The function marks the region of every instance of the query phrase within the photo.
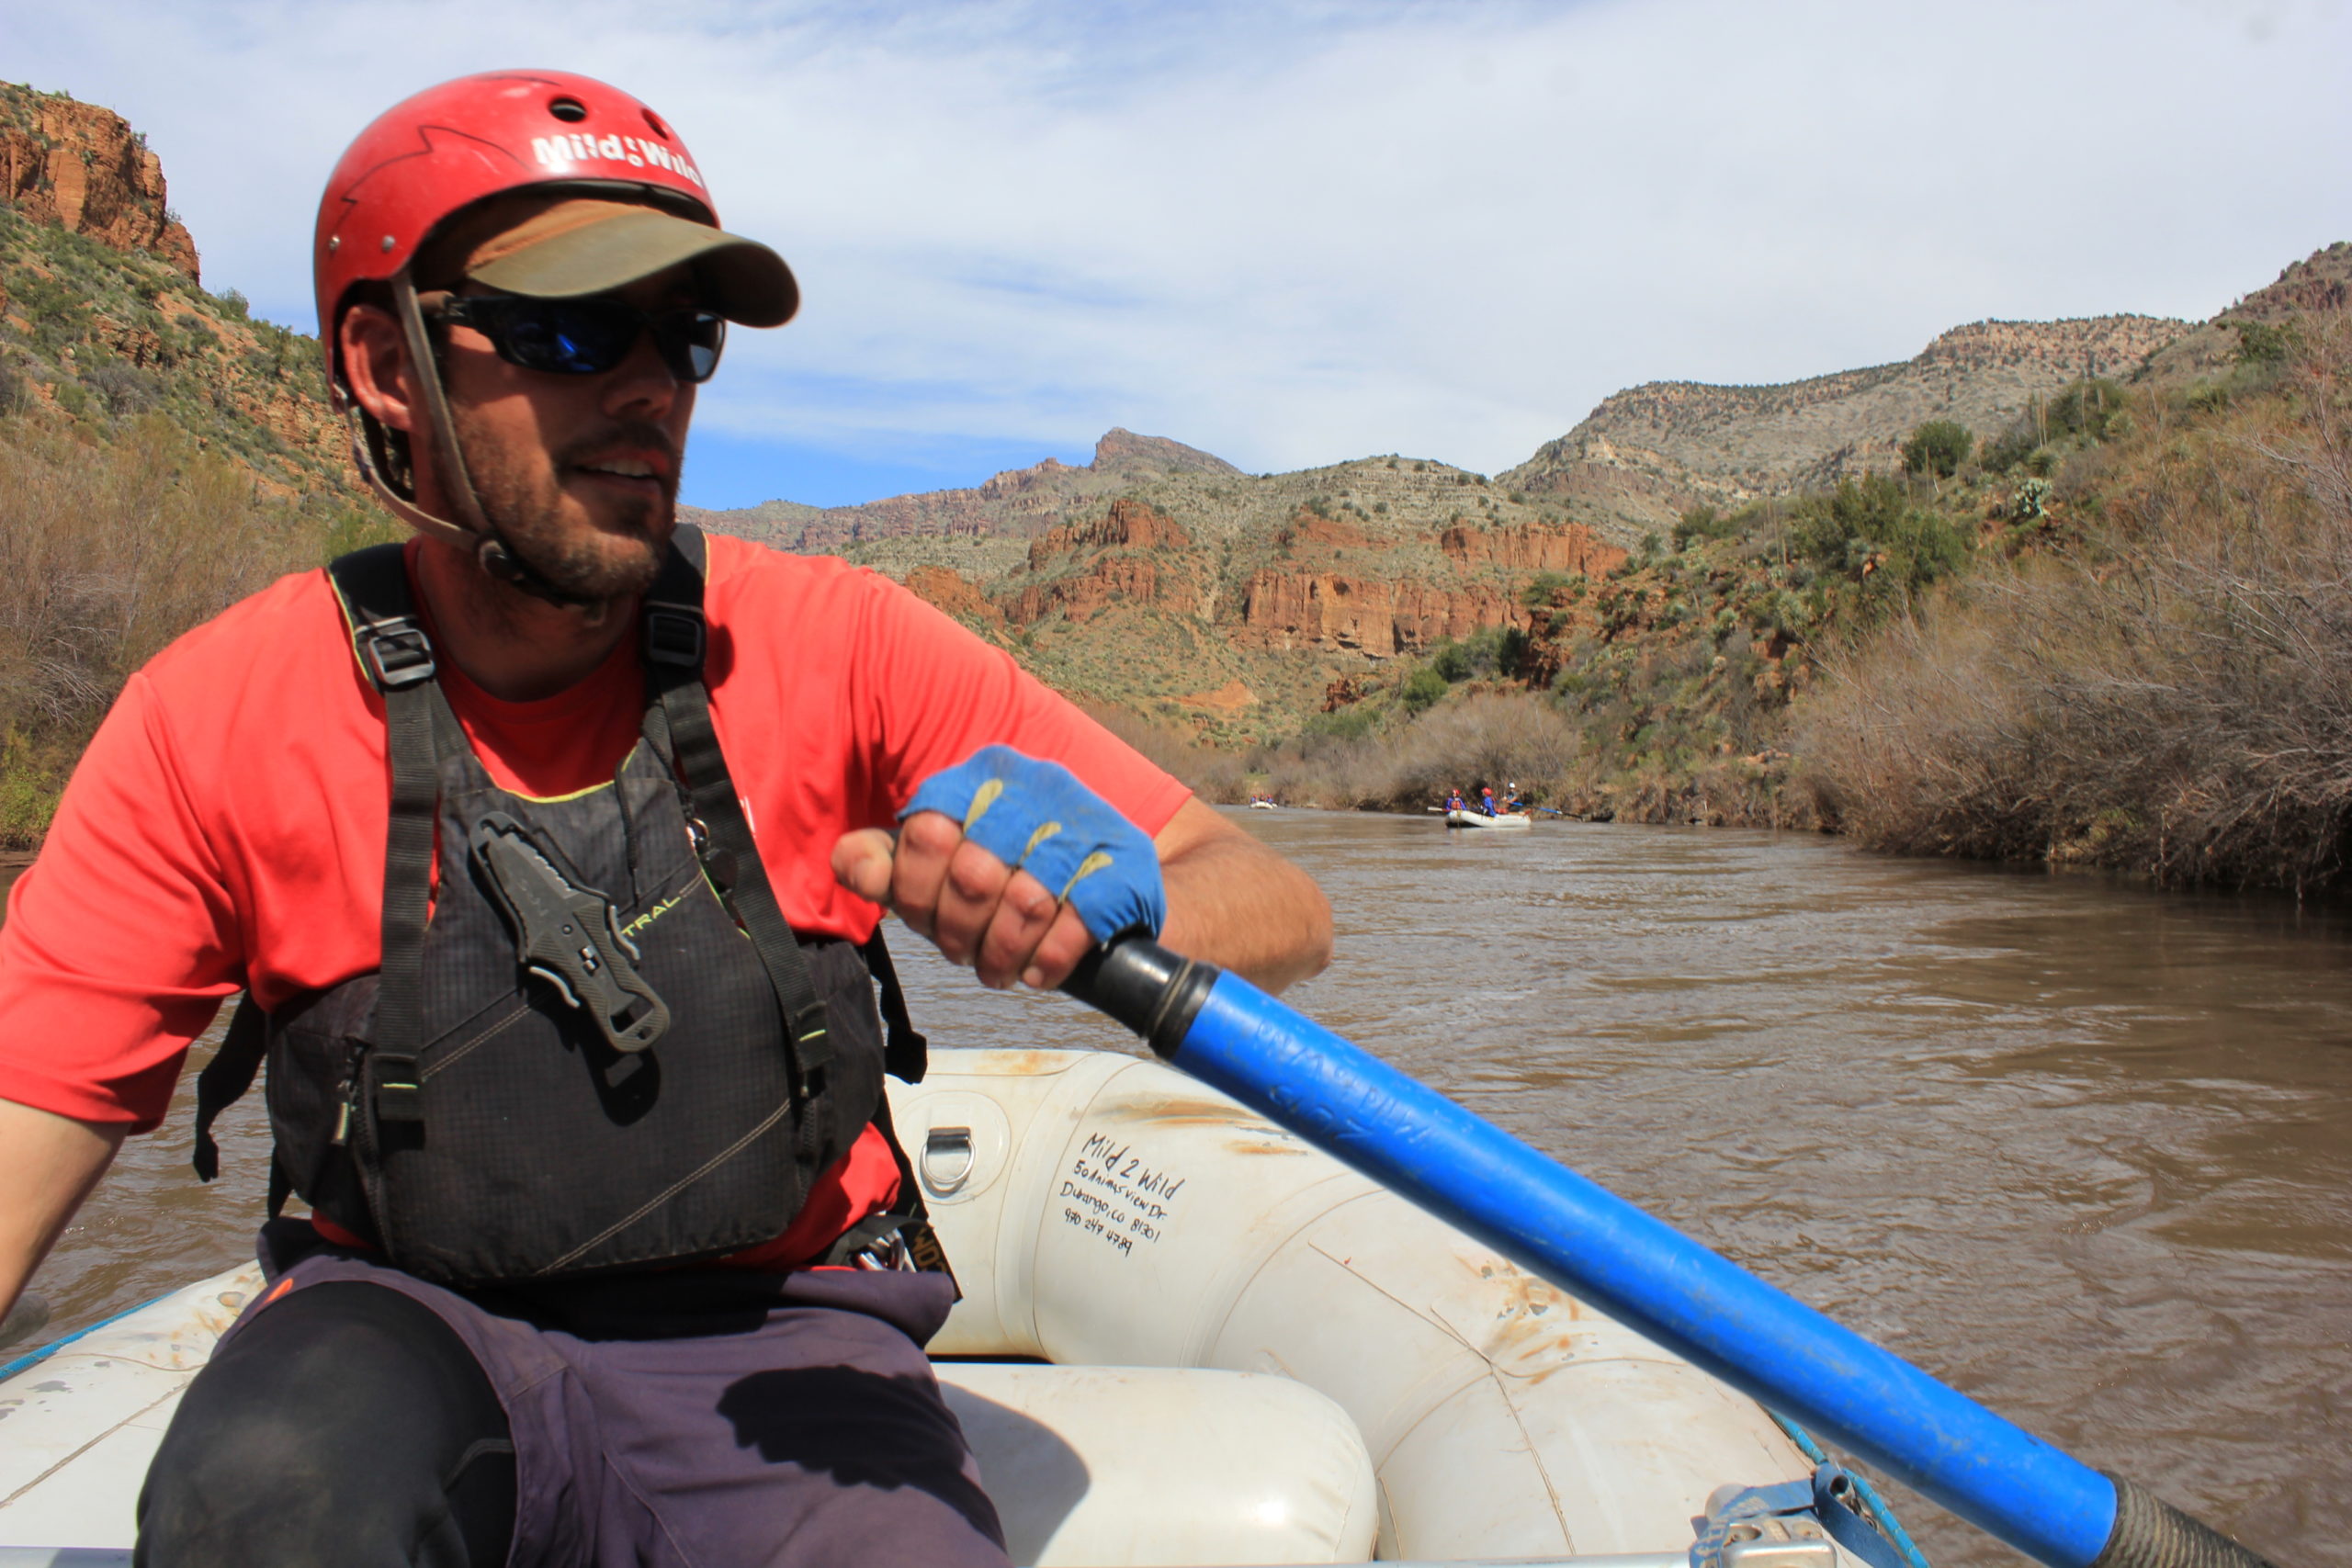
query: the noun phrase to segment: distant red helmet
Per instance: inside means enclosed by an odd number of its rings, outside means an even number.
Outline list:
[[[556,185],[657,204],[715,228],[718,220],[697,165],[668,122],[635,97],[592,78],[560,72],[504,71],[462,77],[413,95],[379,116],[358,135],[335,166],[321,201],[314,237],[314,276],[321,332],[335,379],[335,324],[348,291],[356,282],[388,280],[409,263],[435,225],[468,205],[502,192]]]

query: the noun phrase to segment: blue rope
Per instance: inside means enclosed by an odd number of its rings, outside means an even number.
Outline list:
[[[1867,1478],[1850,1469],[1845,1469],[1867,1511],[1869,1519],[1914,1568],[1931,1568],[1927,1558],[1900,1522],[1889,1504]],[[1834,1461],[1801,1426],[1775,1411],[1766,1411],[1807,1458],[1817,1464]]]

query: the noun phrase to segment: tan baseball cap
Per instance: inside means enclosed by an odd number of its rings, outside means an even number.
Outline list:
[[[791,319],[799,305],[797,281],[784,259],[768,246],[654,206],[577,195],[549,201],[525,201],[519,219],[513,201],[488,204],[487,209],[466,213],[435,238],[418,260],[418,281],[425,287],[466,277],[507,293],[543,298],[562,298],[608,292],[679,265],[691,265],[710,305],[731,321],[752,327],[777,327]]]

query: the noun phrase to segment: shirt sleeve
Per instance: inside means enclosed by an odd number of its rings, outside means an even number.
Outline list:
[[[167,729],[144,675],[134,675],[97,731],[69,783],[39,858],[14,886],[0,934],[0,1098],[79,1120],[150,1131],[163,1121],[187,1049],[242,981],[237,919],[218,863],[180,782]]]
[[[881,816],[893,818],[923,780],[993,742],[1066,766],[1144,832],[1157,836],[1190,795],[1187,788],[1124,743],[1073,704],[1021,669],[1010,654],[987,643],[912,592],[877,577],[860,627],[861,658],[854,663],[854,700],[876,764],[872,778]]]

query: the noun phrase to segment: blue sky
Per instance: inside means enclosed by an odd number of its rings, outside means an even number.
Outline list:
[[[686,499],[723,506],[778,497],[828,503],[967,482],[1049,456],[1080,462],[1112,424],[1176,437],[1260,472],[1396,450],[1492,471],[1520,461],[1618,388],[1653,378],[1765,383],[1913,355],[1936,333],[1966,321],[2132,311],[2203,317],[2352,228],[2352,15],[2339,0],[1986,0],[1969,6],[1734,0],[1149,5],[1116,0],[938,4],[692,4],[115,0],[86,7],[0,0],[1,72],[119,109],[150,135],[203,254],[207,282],[308,331],[307,232],[323,174],[364,120],[408,91],[471,69],[544,64],[601,74],[654,103],[695,147],[730,227],[777,244],[804,280],[804,316],[779,333],[739,333],[699,416]]]

